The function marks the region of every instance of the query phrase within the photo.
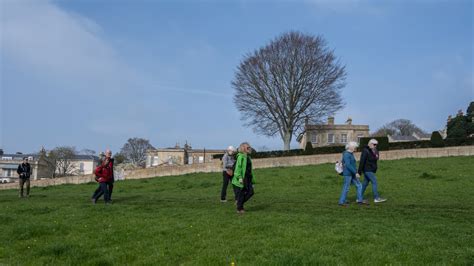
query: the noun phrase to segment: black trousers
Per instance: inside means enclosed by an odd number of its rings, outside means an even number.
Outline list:
[[[226,199],[227,191],[228,186],[232,178],[232,176],[228,175],[226,171],[223,171],[222,176],[223,174],[223,183],[221,191],[221,200],[225,200]],[[235,193],[235,189],[234,192],[234,197],[236,201],[237,199],[237,195]]]
[[[111,200],[112,193],[113,191],[114,183],[114,179],[111,180],[113,181],[106,182],[107,184],[108,189],[109,193],[109,199]],[[96,197],[100,198],[100,196],[102,196],[104,194],[100,186],[99,184],[99,186],[95,191],[93,194],[92,198],[94,199]]]
[[[92,199],[96,202],[103,194],[105,202],[110,202],[111,200],[111,196],[113,189],[113,184],[112,182],[108,182],[106,183],[99,183],[99,187],[97,188],[93,194]]]
[[[234,191],[236,193],[237,199],[237,211],[244,210],[244,203],[248,201],[254,194],[253,184],[252,186],[251,182],[244,182],[244,187],[242,188],[233,185]]]

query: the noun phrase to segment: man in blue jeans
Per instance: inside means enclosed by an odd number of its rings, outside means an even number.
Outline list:
[[[377,170],[377,162],[379,158],[379,153],[377,149],[378,141],[374,139],[371,139],[366,147],[363,148],[359,164],[358,173],[360,176],[364,172],[364,181],[362,185],[362,195],[363,195],[370,181],[372,184],[372,190],[375,203],[385,202],[387,200],[380,197],[378,191],[378,186],[377,179],[375,174]]]

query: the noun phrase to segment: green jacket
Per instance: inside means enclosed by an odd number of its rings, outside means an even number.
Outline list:
[[[239,182],[239,179],[244,179],[245,177],[245,173],[247,165],[247,161],[251,161],[251,158],[247,154],[239,152],[236,157],[236,164],[233,177],[232,180],[232,184],[238,187],[243,188],[243,184]],[[252,178],[251,182],[254,183],[254,180],[253,169],[251,169]]]

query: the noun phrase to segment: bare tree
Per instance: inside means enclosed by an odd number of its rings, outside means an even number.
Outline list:
[[[241,113],[245,126],[252,127],[257,134],[273,137],[278,135],[282,138],[285,150],[289,150],[292,137],[302,134],[304,130],[305,120],[315,123],[341,109],[344,105],[339,91],[345,86],[346,68],[341,65],[322,37],[306,35],[298,32],[289,32],[279,36],[263,47],[244,57],[237,70],[232,85],[235,90],[234,102]]]
[[[74,159],[78,153],[75,147],[63,146],[59,146],[48,152],[43,150],[39,153],[44,159],[49,169],[52,174],[52,178],[71,175],[77,174],[78,169],[74,163]]]
[[[89,149],[85,148],[87,149],[82,149],[80,152],[80,154],[94,156],[96,153],[97,152],[91,149]]]
[[[144,167],[146,163],[146,151],[149,149],[153,149],[154,147],[150,144],[148,140],[141,138],[130,138],[127,142],[122,148],[120,153],[126,158],[126,161],[131,163],[135,165],[136,166]]]
[[[410,136],[414,133],[421,134],[425,134],[425,131],[420,128],[407,119],[397,119],[383,126],[371,135],[374,136],[385,136],[389,135],[400,136]]]

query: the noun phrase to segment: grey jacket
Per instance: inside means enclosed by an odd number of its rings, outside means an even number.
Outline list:
[[[231,156],[226,152],[223,157],[222,160],[223,164],[223,171],[225,171],[227,169],[232,169],[233,166],[235,162],[235,158],[232,156]]]

